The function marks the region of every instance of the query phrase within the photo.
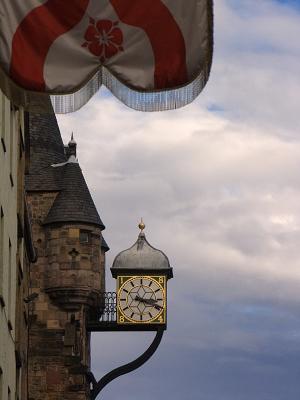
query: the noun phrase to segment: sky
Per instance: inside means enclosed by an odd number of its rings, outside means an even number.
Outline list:
[[[100,397],[104,400],[149,400],[154,398],[168,400],[298,400],[300,396],[300,163],[300,1],[250,0],[215,0],[215,42],[213,66],[209,82],[197,100],[182,109],[158,113],[143,113],[132,110],[123,105],[104,88],[80,111],[57,117],[66,143],[73,130],[78,146],[79,161],[100,215],[106,226],[104,236],[111,249],[107,254],[107,290],[113,290],[116,284],[110,275],[110,267],[116,254],[134,243],[138,234],[137,224],[142,215],[146,225],[145,233],[150,243],[167,254],[174,269],[174,277],[168,285],[168,329],[158,350],[151,360],[137,371],[119,378],[105,388]],[[138,357],[152,341],[154,333],[120,333],[93,333],[92,370],[98,379],[111,370]]]

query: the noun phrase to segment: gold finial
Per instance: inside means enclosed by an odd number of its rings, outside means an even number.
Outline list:
[[[141,231],[141,232],[145,229],[145,225],[142,218],[141,217],[141,221],[138,226]]]

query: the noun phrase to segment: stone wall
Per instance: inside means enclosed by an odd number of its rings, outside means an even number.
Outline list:
[[[81,223],[44,225],[42,224],[58,193],[30,192],[27,196],[31,211],[33,236],[38,255],[38,261],[31,269],[31,292],[38,295],[31,305],[30,314],[29,359],[29,400],[85,400],[89,398],[89,385],[84,375],[90,369],[90,335],[86,331],[86,321],[91,310],[96,310],[99,303],[99,297],[100,291],[104,291],[104,264],[101,252],[101,230],[97,227]]]

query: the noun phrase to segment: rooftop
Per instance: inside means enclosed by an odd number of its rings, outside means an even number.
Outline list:
[[[26,176],[26,190],[30,192],[38,191],[57,192],[57,196],[44,221],[45,224],[68,222],[85,223],[98,226],[102,229],[105,229],[92,198],[81,169],[76,158],[76,144],[73,135],[68,145],[69,152],[65,150],[55,115],[56,114],[36,114],[30,113],[28,116],[29,120],[30,162],[28,174]]]

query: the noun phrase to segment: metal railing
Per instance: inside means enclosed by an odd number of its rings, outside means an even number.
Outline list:
[[[117,323],[117,292],[102,292],[99,299],[99,306],[98,311],[95,315],[90,315],[90,318],[87,324],[87,330],[91,332],[110,331],[157,331],[160,327],[153,324],[131,324],[121,325]],[[166,325],[164,325],[163,329],[166,329]]]
[[[117,293],[115,292],[103,292],[101,293],[100,302],[100,314],[99,323],[103,322],[104,323],[115,323],[117,318]]]

